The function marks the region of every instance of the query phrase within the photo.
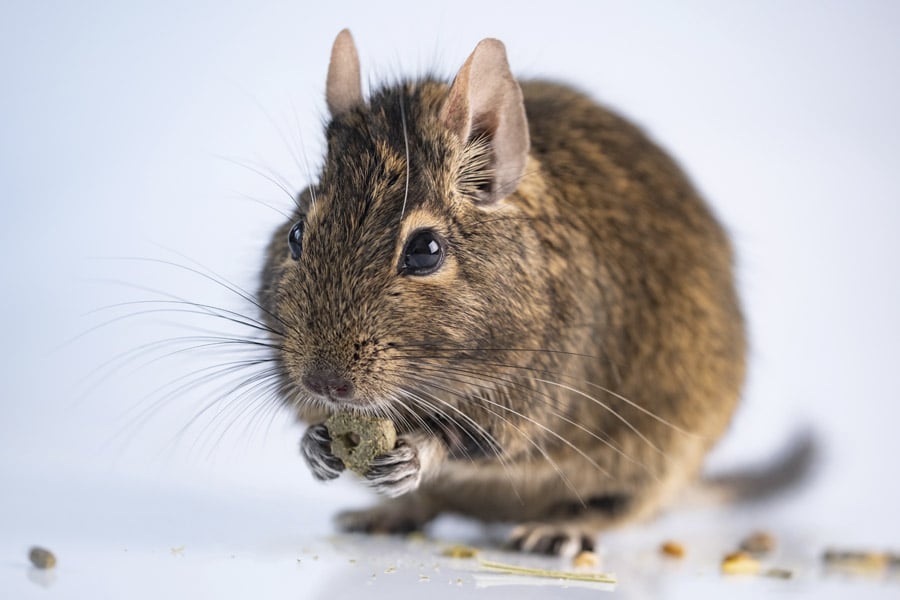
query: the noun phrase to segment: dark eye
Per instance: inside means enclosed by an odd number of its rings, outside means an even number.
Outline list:
[[[442,264],[444,256],[443,240],[432,230],[421,230],[413,233],[407,242],[403,253],[401,271],[405,274],[420,276],[435,272]]]
[[[293,225],[289,232],[288,239],[288,243],[291,255],[294,260],[298,260],[301,254],[302,248],[302,241],[304,229],[304,224],[302,220]]]

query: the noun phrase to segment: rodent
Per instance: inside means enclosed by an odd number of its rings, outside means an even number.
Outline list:
[[[358,54],[347,29],[334,40],[326,85],[327,154],[318,180],[301,193],[293,217],[276,231],[268,247],[259,297],[272,337],[284,400],[309,425],[300,447],[317,479],[337,478],[344,465],[331,454],[325,419],[335,411],[368,413],[393,420],[399,436],[395,449],[377,458],[362,480],[389,499],[372,509],[341,513],[337,522],[348,531],[404,532],[422,527],[441,512],[456,512],[483,520],[517,523],[508,542],[522,551],[568,554],[591,549],[599,531],[658,513],[697,478],[705,454],[726,429],[739,400],[745,375],[745,325],[733,275],[733,252],[725,231],[678,165],[636,126],[568,86],[544,81],[517,81],[511,73],[503,43],[491,38],[479,42],[451,83],[431,77],[402,81],[362,95]]]

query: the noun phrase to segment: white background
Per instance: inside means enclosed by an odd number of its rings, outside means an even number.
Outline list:
[[[213,385],[166,395],[158,387],[224,359],[203,351],[175,354],[141,368],[160,348],[124,365],[103,363],[148,341],[192,334],[169,323],[222,328],[201,315],[153,313],[116,320],[150,305],[98,309],[117,302],[163,299],[157,291],[254,315],[247,303],[210,281],[179,268],[130,258],[152,258],[203,266],[252,291],[268,234],[283,218],[263,202],[286,211],[290,200],[270,179],[284,178],[291,193],[309,181],[321,159],[324,79],[330,45],[338,29],[352,28],[368,82],[435,69],[449,78],[481,37],[504,40],[515,73],[569,81],[635,119],[678,158],[733,234],[739,257],[739,276],[752,336],[752,365],[744,404],[710,464],[717,469],[774,457],[797,431],[810,428],[822,443],[822,461],[808,487],[761,512],[719,511],[717,517],[669,515],[664,521],[608,538],[621,557],[641,556],[669,532],[710,551],[689,568],[645,570],[611,556],[609,567],[619,572],[621,595],[682,597],[781,589],[718,579],[714,559],[744,528],[760,523],[797,542],[787,561],[802,565],[799,581],[779,584],[796,593],[874,596],[900,594],[900,582],[829,578],[816,568],[816,557],[826,545],[900,549],[897,353],[900,336],[897,232],[900,219],[900,5],[891,2],[693,3],[499,3],[458,1],[451,4],[352,2],[190,3],[6,2],[0,10],[0,333],[2,337],[0,443],[0,594],[6,597],[156,597],[160,595],[325,597],[339,580],[351,596],[367,579],[346,569],[349,554],[374,562],[396,555],[413,564],[423,552],[390,542],[346,549],[328,538],[332,513],[369,499],[350,481],[315,485],[296,453],[301,428],[249,395],[200,411],[222,392]],[[35,542],[59,552],[61,565],[49,578],[28,570],[24,553]],[[419,593],[417,566],[406,579],[381,576],[366,591],[393,595]],[[445,520],[435,535],[485,542],[471,524]],[[317,569],[302,570],[296,558],[321,553]],[[109,320],[113,322],[70,343],[66,341]]]

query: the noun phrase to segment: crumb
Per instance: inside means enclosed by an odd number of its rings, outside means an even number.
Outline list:
[[[313,555],[312,558],[314,560],[319,560],[319,555]]]
[[[357,559],[352,559],[352,558],[347,561],[351,564],[355,564],[357,563]]]
[[[456,583],[456,585],[461,586],[463,585],[463,581],[462,578],[457,578]]]
[[[864,572],[873,572],[885,570],[891,563],[895,564],[897,557],[893,557],[887,553],[882,552],[864,551],[852,551],[829,549],[823,555],[823,560],[827,567],[842,570]]]
[[[477,556],[479,552],[478,549],[468,546],[457,544],[444,549],[442,553],[444,556],[452,558],[473,558]]]
[[[389,566],[391,567],[386,568],[384,572],[384,573],[388,574],[392,574],[396,572],[397,570],[398,569],[394,566]]]
[[[419,577],[419,581],[422,582],[428,582],[431,580],[430,576],[422,574],[420,574]]]
[[[422,531],[414,531],[407,534],[406,539],[412,542],[422,542],[428,539]]]
[[[44,548],[35,546],[30,549],[29,554],[29,559],[33,566],[39,569],[51,569],[55,567],[57,560],[54,554],[50,551]]]
[[[790,579],[793,577],[793,573],[790,569],[776,568],[770,568],[763,572],[762,574],[767,577],[782,579]]]
[[[597,567],[599,563],[599,558],[596,553],[589,551],[582,551],[573,558],[572,563],[574,567],[581,568],[590,568]]]
[[[740,545],[740,550],[753,554],[761,555],[770,553],[775,549],[776,543],[774,536],[764,531],[756,531],[744,539]]]
[[[185,549],[185,545],[181,545],[183,546],[173,547],[169,550],[173,556],[183,556],[184,554]]]
[[[685,548],[681,543],[670,540],[665,542],[661,545],[660,550],[666,556],[679,559],[683,558],[685,554]]]
[[[742,574],[753,575],[758,574],[760,570],[760,566],[759,562],[746,552],[740,551],[726,555],[721,564],[721,571],[726,574]]]

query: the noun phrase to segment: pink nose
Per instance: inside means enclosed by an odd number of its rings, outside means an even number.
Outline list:
[[[322,397],[326,397],[333,400],[348,400],[353,396],[354,388],[353,384],[346,378],[329,372],[317,371],[313,371],[304,375],[302,379],[302,383],[309,391],[318,396]]]

